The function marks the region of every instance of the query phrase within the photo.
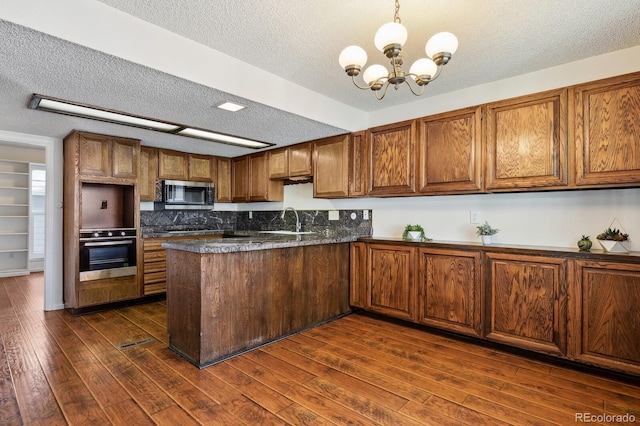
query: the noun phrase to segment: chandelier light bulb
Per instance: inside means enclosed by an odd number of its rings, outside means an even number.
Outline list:
[[[367,68],[364,72],[363,77],[365,83],[370,84],[382,78],[388,78],[388,70],[383,66],[379,64],[373,64]]]
[[[438,69],[437,65],[430,59],[426,58],[421,58],[414,62],[411,67],[409,72],[416,75],[410,75],[415,80],[417,75],[419,77],[424,77],[428,76],[429,79],[433,78],[436,74]]]
[[[406,43],[408,35],[406,28],[402,24],[395,22],[389,22],[380,27],[376,33],[374,40],[374,43],[377,49],[384,53],[386,47],[395,44],[402,46]]]
[[[341,67],[344,68],[355,65],[361,68],[366,64],[367,60],[367,55],[364,49],[356,45],[352,45],[345,48],[341,53],[339,57],[339,62]]]
[[[458,41],[455,35],[449,32],[440,32],[431,37],[427,43],[425,47],[425,51],[428,57],[433,58],[437,55],[441,53],[447,53],[450,55],[454,54],[458,47]]]

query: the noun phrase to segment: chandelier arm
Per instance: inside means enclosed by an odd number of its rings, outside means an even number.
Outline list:
[[[364,86],[359,85],[355,79],[355,76],[350,76],[352,77],[352,81],[355,86],[360,89],[364,90],[371,89],[372,84],[371,84]]]
[[[385,96],[390,85],[391,84],[387,81],[385,84],[385,86],[381,96],[378,96],[379,90],[374,92],[377,100],[382,100]]]
[[[416,92],[413,87],[409,82],[408,79],[404,81],[407,85],[412,93],[416,96],[420,96],[424,93],[425,85],[419,86],[421,88],[420,92]]]

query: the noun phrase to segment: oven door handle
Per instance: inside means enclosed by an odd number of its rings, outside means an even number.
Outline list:
[[[116,241],[112,241],[90,242],[85,242],[83,245],[86,247],[90,247],[109,246],[120,245],[129,244],[133,244],[134,240],[120,240]]]

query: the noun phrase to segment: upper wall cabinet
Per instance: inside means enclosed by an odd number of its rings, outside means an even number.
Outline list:
[[[186,181],[188,177],[188,154],[184,152],[173,151],[161,149],[158,155],[159,175],[159,179],[166,180],[179,180]]]
[[[125,180],[137,180],[139,171],[139,161],[140,146],[138,140],[74,131],[65,140],[77,144],[76,154],[77,172],[80,176],[92,177],[113,178]]]
[[[223,158],[217,157],[217,165],[215,185],[215,192],[216,202],[232,202],[232,184],[231,186],[232,179],[231,175],[232,161],[230,158]]]
[[[576,186],[627,186],[640,184],[640,73],[634,73],[574,87],[575,100]]]
[[[412,120],[369,129],[367,148],[367,158],[369,167],[369,182],[368,195],[377,196],[410,195],[415,193],[416,120]]]
[[[269,175],[270,179],[280,179],[303,180],[310,178],[312,175],[312,146],[310,142],[298,144],[287,147],[269,151]]]
[[[158,153],[156,148],[141,147],[140,154],[140,174],[139,185],[140,201],[156,201],[156,182],[158,178]]]
[[[232,162],[232,202],[265,201],[283,201],[283,182],[269,179],[269,169],[268,152],[262,152],[260,153],[234,158]]]
[[[423,193],[461,193],[478,192],[482,189],[481,176],[481,107],[475,107],[422,118],[418,120],[418,192]]]
[[[188,157],[188,181],[213,182],[216,176],[217,163],[215,157],[207,155],[189,154]]]
[[[485,189],[489,191],[496,190],[535,190],[565,187],[567,183],[567,89],[561,89],[497,102],[486,105],[485,130]]]
[[[361,131],[350,135],[340,135],[313,141],[313,172],[314,182],[313,186],[315,198],[342,198],[364,196],[366,187],[364,181],[366,168],[365,147],[365,132]]]

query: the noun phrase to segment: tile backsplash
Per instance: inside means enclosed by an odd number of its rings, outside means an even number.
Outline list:
[[[283,219],[281,217],[282,211],[243,211],[239,212],[229,211],[173,210],[140,211],[140,223],[142,228],[164,229],[186,227],[196,227],[204,229],[221,230],[255,231],[270,230],[295,230],[296,218],[294,211],[287,211]],[[347,235],[368,236],[372,235],[372,210],[367,210],[369,219],[364,219],[363,210],[333,210],[337,215],[338,220],[329,220],[329,210],[297,210],[302,231],[310,231],[327,235]]]

